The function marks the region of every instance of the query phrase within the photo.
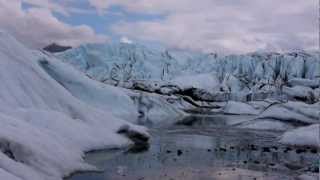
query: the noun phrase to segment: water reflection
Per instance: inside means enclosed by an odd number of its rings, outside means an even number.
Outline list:
[[[87,173],[74,176],[69,180],[94,180],[129,179],[185,179],[209,179],[213,177],[227,175],[234,178],[231,173],[242,173],[241,177],[246,177],[243,179],[251,179],[248,177],[260,177],[265,176],[272,179],[290,179],[300,173],[306,171],[312,171],[317,172],[316,165],[319,160],[316,149],[309,148],[301,149],[283,146],[277,143],[277,138],[280,134],[279,132],[261,131],[254,131],[250,130],[229,128],[227,127],[221,128],[224,124],[219,124],[219,126],[207,128],[197,128],[193,127],[177,126],[166,129],[153,130],[151,143],[149,149],[131,149],[125,152],[117,151],[109,151],[91,154],[87,157],[87,161],[104,170],[104,173]],[[235,177],[240,177],[240,174]]]

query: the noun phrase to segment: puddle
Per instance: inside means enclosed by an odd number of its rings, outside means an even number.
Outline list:
[[[140,180],[156,180],[160,179],[177,180],[192,180],[197,179],[201,180],[214,179],[267,179],[278,180],[292,179],[300,174],[307,172],[318,172],[317,165],[319,158],[317,154],[317,150],[310,148],[301,149],[292,147],[283,146],[277,143],[277,139],[281,132],[273,131],[257,131],[251,130],[230,128],[227,122],[223,122],[217,121],[216,127],[213,122],[207,127],[203,126],[204,120],[201,125],[191,126],[185,126],[177,125],[169,128],[155,129],[151,130],[152,137],[149,149],[120,150],[104,151],[88,154],[86,158],[87,162],[96,166],[104,172],[98,173],[83,173],[72,176],[68,180],[129,180],[133,179]]]

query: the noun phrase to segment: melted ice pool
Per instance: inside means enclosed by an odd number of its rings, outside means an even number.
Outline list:
[[[86,158],[87,162],[96,166],[103,171],[99,173],[89,172],[76,174],[67,180],[163,180],[188,180],[231,179],[263,179],[278,180],[292,179],[300,174],[307,172],[318,172],[317,163],[319,162],[319,158],[317,154],[318,150],[310,147],[298,148],[284,146],[277,143],[279,135],[283,132],[275,131],[268,131],[241,129],[232,128],[224,123],[219,122],[216,127],[212,123],[208,126],[202,121],[201,126],[173,126],[169,128],[151,129],[152,138],[148,149],[142,148],[135,148],[127,150],[109,150],[89,153]]]

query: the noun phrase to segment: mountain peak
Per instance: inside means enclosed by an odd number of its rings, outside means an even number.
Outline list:
[[[56,43],[53,43],[43,48],[44,51],[45,49],[45,51],[53,53],[62,52],[72,48],[71,46],[63,46]]]

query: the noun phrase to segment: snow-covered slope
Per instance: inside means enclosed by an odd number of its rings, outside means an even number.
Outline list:
[[[315,147],[320,148],[320,126],[319,124],[316,124],[312,125],[305,127],[298,128],[294,130],[286,132],[282,137],[280,141],[282,143],[291,145],[302,146],[311,146]]]
[[[75,97],[91,105],[104,111],[108,111],[117,116],[125,119],[129,121],[134,121],[138,116],[137,109],[134,104],[132,100],[123,89],[97,82],[85,77],[83,73],[75,70],[74,67],[68,66],[64,63],[56,59],[52,64],[54,57],[51,56],[49,57],[43,54],[39,54],[39,63],[48,74],[65,88]],[[51,63],[46,59],[51,59]]]
[[[0,179],[35,180],[59,180],[65,175],[75,170],[92,168],[82,160],[83,152],[95,148],[124,146],[131,143],[128,139],[116,133],[121,128],[127,127],[134,131],[147,134],[144,128],[138,127],[116,117],[112,112],[118,109],[111,106],[121,102],[129,102],[126,94],[111,87],[94,82],[58,60],[38,52],[34,52],[26,48],[5,32],[0,31],[0,123]],[[124,110],[132,111],[130,105],[123,104]],[[119,115],[121,111],[114,113]]]

